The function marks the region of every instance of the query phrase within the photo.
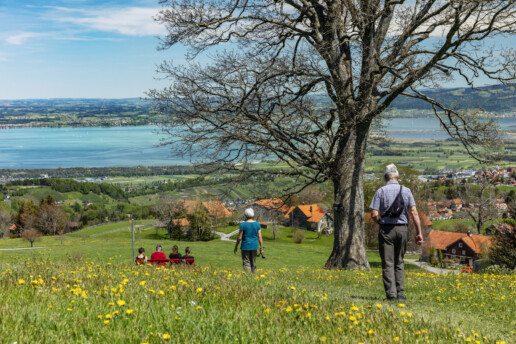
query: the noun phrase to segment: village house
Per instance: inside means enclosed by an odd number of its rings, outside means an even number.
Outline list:
[[[481,254],[485,253],[488,249],[491,243],[491,237],[482,235],[467,233],[461,233],[433,230],[429,234],[427,240],[427,245],[441,251],[443,258],[450,258],[456,260],[465,265],[472,266],[474,261],[479,259]]]
[[[255,220],[264,223],[269,223],[273,221],[278,214],[282,215],[289,211],[289,207],[279,198],[272,198],[270,199],[262,199],[246,205],[245,208],[253,208],[255,215]]]
[[[331,215],[327,213],[320,207],[316,204],[311,204],[309,205],[301,205],[290,208],[285,217],[287,225],[294,227],[318,232],[324,234],[329,234],[333,233],[333,219]]]

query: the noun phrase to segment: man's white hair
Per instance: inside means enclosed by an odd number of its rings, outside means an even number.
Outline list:
[[[245,208],[244,214],[246,218],[254,218],[255,214],[254,215],[254,210],[251,208],[247,208],[246,210]]]
[[[396,166],[394,164],[390,164],[386,166],[384,170],[384,176],[385,176],[389,179],[398,178],[399,176],[398,170]]]

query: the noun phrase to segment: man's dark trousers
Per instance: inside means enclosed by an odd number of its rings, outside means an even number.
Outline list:
[[[401,295],[404,295],[404,264],[403,260],[406,248],[408,233],[408,225],[393,225],[381,224],[379,232],[379,248],[382,264],[382,272],[384,287],[387,298],[396,298]]]

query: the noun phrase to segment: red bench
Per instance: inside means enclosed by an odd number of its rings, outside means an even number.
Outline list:
[[[193,267],[195,266],[195,259],[193,258],[189,258],[187,259],[163,259],[165,260],[157,259],[149,259],[148,258],[147,263],[154,265],[163,266],[167,265],[167,262],[170,265],[176,265],[185,264],[186,266]],[[137,259],[136,258],[135,263],[140,265],[145,263],[144,259]]]

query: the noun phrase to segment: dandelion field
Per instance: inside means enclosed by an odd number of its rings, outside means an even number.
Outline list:
[[[383,301],[383,290],[377,255],[369,255],[373,268],[370,272],[350,271],[327,271],[312,267],[302,266],[303,258],[320,266],[327,256],[329,248],[307,244],[268,243],[269,258],[258,262],[259,269],[256,275],[241,272],[239,257],[225,254],[234,244],[217,241],[206,243],[206,247],[196,246],[199,266],[195,268],[138,266],[129,263],[125,255],[72,257],[56,255],[58,250],[78,250],[93,245],[104,249],[97,237],[90,239],[71,239],[65,246],[45,241],[40,245],[51,245],[42,251],[2,254],[0,272],[0,343],[186,343],[249,343],[501,343],[516,343],[516,276],[480,275],[435,275],[408,267],[406,274],[406,291],[409,301],[405,303]],[[111,239],[105,247],[123,245],[124,235],[120,234],[119,241]],[[210,258],[223,255],[213,263],[207,264]],[[289,255],[303,256],[296,260]],[[285,259],[275,259],[283,253]]]

